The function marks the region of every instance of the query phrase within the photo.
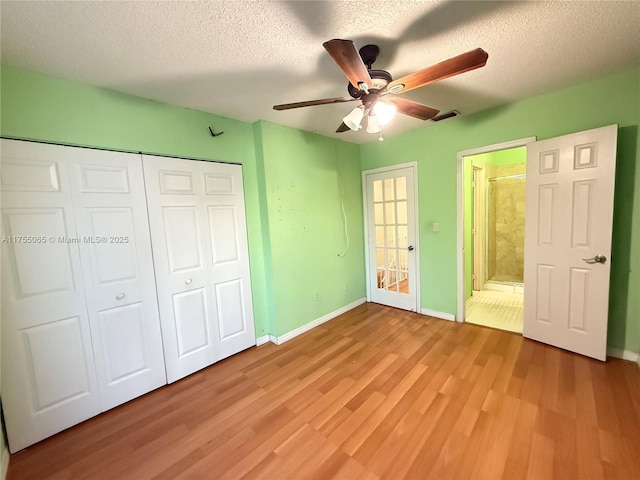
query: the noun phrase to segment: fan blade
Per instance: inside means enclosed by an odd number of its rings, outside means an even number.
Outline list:
[[[475,69],[483,67],[486,63],[489,54],[480,48],[478,48],[434,65],[391,82],[387,87],[387,91],[392,91],[392,93],[402,93],[456,75]],[[404,87],[394,92],[392,88],[399,85],[404,85]]]
[[[349,102],[359,100],[351,97],[336,97],[334,98],[330,98],[315,100],[292,103],[276,105],[272,108],[275,110],[284,110],[303,107],[309,106],[330,104],[337,103]]]
[[[340,133],[345,132],[350,130],[350,129],[344,122],[337,128],[336,133]]]
[[[439,112],[439,110],[408,100],[401,98],[395,98],[391,101],[396,104],[398,112],[402,113],[421,120],[428,120],[436,116]]]
[[[372,81],[367,68],[364,64],[353,42],[349,40],[334,39],[323,43],[324,47],[336,63],[344,73],[353,87],[359,89],[359,83],[364,82],[371,88]]]

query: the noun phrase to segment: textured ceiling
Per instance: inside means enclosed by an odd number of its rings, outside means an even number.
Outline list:
[[[4,1],[0,2],[2,63],[251,122],[261,119],[359,143],[375,140],[375,135],[359,132],[333,133],[341,120],[356,104],[335,104],[274,112],[272,105],[346,95],[347,81],[321,45],[331,38],[353,39],[357,47],[370,43],[380,45],[381,53],[373,68],[386,69],[396,78],[480,46],[490,54],[485,67],[407,93],[402,96],[445,111],[456,109],[465,115],[640,65],[640,1],[563,2],[363,1],[235,1],[204,2],[108,1]],[[386,129],[386,137],[432,123],[399,115]]]

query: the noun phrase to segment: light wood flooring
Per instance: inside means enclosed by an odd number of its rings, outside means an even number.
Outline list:
[[[606,364],[525,339],[521,335],[448,321],[367,303],[282,345],[268,344],[253,348],[70,429],[11,457],[8,479],[289,479],[376,479],[595,479],[606,478],[631,479],[640,477],[640,370],[636,364],[611,358]]]
[[[519,293],[488,290],[474,291],[472,295],[466,302],[466,312],[465,321],[478,325],[486,326],[514,332],[522,333],[523,329],[523,313],[524,309],[523,294]]]

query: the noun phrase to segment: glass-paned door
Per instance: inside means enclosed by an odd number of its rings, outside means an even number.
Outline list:
[[[407,167],[379,172],[366,174],[366,189],[369,265],[368,269],[370,301],[409,310],[417,310],[415,230],[415,216],[414,167]]]

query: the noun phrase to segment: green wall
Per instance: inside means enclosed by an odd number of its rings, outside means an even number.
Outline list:
[[[271,293],[274,304],[274,314],[277,319],[276,334],[281,335],[366,296],[365,287],[363,218],[361,175],[358,146],[318,135],[266,122],[257,122],[256,127],[259,132],[261,154],[264,164],[266,212],[268,218],[271,261]],[[343,206],[349,242],[347,250]]]
[[[361,187],[358,146],[340,141],[260,122],[253,125],[203,112],[164,104],[99,88],[4,66],[1,72],[1,136],[101,148],[239,163],[243,166],[256,335],[281,335],[365,296]],[[344,259],[337,256],[344,248],[344,235],[338,178],[342,180],[345,190],[345,202],[351,245]],[[225,134],[214,138],[208,131],[209,126]]]
[[[463,116],[388,139],[384,142],[362,145],[361,162],[363,170],[412,161],[418,161],[421,294],[422,308],[457,314],[456,289],[456,165],[458,152],[536,135],[539,140],[612,124],[619,124],[614,223],[608,345],[640,353],[640,224],[640,143],[638,133],[640,121],[640,68],[506,105],[469,116]],[[432,232],[429,227],[432,222],[440,222],[440,232]]]

